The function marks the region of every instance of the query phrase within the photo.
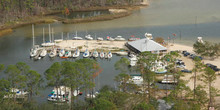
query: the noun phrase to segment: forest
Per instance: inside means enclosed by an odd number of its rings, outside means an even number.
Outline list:
[[[73,10],[77,9],[79,10],[82,8],[100,7],[111,6],[117,6],[134,5],[141,4],[139,3],[143,0],[1,0],[0,13],[0,26],[7,24],[13,23],[17,21],[24,19],[22,18],[38,15],[44,15],[52,11],[57,10],[65,10],[66,8],[69,10]]]

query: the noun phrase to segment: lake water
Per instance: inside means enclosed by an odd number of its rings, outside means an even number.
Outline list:
[[[59,22],[51,24],[54,29],[55,34],[55,38],[60,38],[62,32],[64,32],[64,37],[66,40],[66,33],[70,33],[70,39],[77,29],[78,35],[83,36],[87,33],[86,32],[92,35],[96,34],[97,36],[104,37],[109,36],[116,37],[118,34],[128,39],[131,35],[135,35],[137,37],[144,38],[144,34],[147,32],[152,33],[154,37],[162,37],[166,40],[169,36],[172,37],[172,33],[177,34],[175,42],[182,44],[188,45],[192,45],[196,40],[198,36],[202,36],[204,40],[206,40],[219,43],[220,37],[220,16],[219,12],[220,8],[219,6],[220,2],[219,0],[177,0],[150,0],[150,6],[134,12],[131,16],[113,20],[88,23],[76,24],[63,24]],[[32,39],[31,26],[27,26],[15,29],[13,33],[0,38],[0,64],[10,65],[21,61],[26,63],[31,66],[31,69],[36,70],[40,73],[43,74],[46,69],[50,67],[50,65],[56,62],[64,61],[66,59],[54,58],[56,59],[51,59],[47,57],[38,61],[34,61],[29,58],[29,51],[32,45]],[[114,55],[111,61],[97,59],[104,71],[100,74],[100,87],[103,85],[110,85],[114,87],[114,83],[113,79],[119,72],[114,69],[114,63],[121,58]],[[45,31],[48,32],[47,27],[48,29],[48,24],[41,24],[35,25],[35,29],[36,43],[38,44],[42,43],[42,28],[45,27]],[[47,88],[42,94],[42,96],[38,97],[42,102],[46,101],[46,97],[48,93],[50,93],[51,88]],[[179,35],[179,34],[181,31],[181,41]],[[46,32],[46,39],[48,39],[48,36]],[[74,61],[71,58],[70,61]]]

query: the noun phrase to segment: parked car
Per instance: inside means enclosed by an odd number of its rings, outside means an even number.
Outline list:
[[[183,70],[180,71],[182,72],[187,73],[191,73],[193,72],[187,69],[183,69]]]
[[[216,68],[218,67],[212,64],[208,63],[205,65],[207,66],[214,70],[215,71],[219,71],[220,69],[218,68]]]
[[[185,52],[184,55],[186,57],[191,54],[189,52]]]

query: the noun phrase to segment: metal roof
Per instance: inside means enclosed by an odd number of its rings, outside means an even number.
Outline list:
[[[167,48],[154,41],[147,38],[143,38],[145,39],[135,40],[137,41],[128,42],[129,45],[141,52],[150,51],[154,51],[167,50]]]

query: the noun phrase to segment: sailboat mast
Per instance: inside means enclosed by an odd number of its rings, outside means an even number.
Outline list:
[[[63,41],[63,31],[61,36],[62,38]]]
[[[33,42],[33,48],[35,44],[34,37],[34,25],[32,23],[32,30]]]
[[[52,39],[51,39],[53,43],[54,39],[54,32],[52,27]]]
[[[45,38],[44,27],[43,28],[43,44],[45,42]]]
[[[50,23],[49,25],[49,40],[51,43],[51,38],[50,27]]]
[[[67,33],[67,38],[69,41],[69,33]]]

